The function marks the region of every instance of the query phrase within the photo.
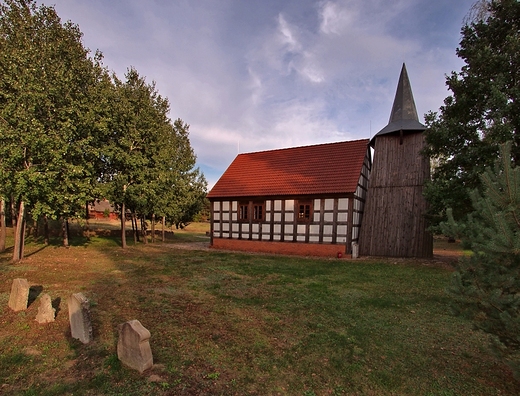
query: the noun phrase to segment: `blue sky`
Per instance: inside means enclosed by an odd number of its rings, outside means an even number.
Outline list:
[[[475,0],[170,0],[51,0],[43,4],[54,5],[61,18],[79,24],[85,47],[103,52],[106,66],[122,78],[131,65],[150,81],[154,80],[160,94],[170,99],[172,119],[181,118],[190,125],[190,139],[198,159],[198,165],[205,174],[211,188],[238,153],[365,138],[370,138],[387,124],[402,63],[406,63],[420,119],[430,110],[437,111],[448,94],[445,84],[445,75],[461,69],[462,62],[456,55],[462,22]]]

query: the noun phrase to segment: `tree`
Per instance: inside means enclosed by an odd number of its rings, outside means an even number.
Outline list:
[[[507,141],[512,141],[511,153],[514,164],[518,164],[520,160],[520,136],[518,132],[520,125],[520,2],[513,0],[497,0],[487,2],[477,1],[480,11],[471,16],[471,22],[462,28],[462,36],[457,54],[465,63],[460,72],[453,72],[446,79],[446,84],[453,94],[446,98],[438,113],[429,112],[426,116],[426,124],[429,130],[426,136],[427,146],[424,153],[438,162],[432,173],[432,179],[425,189],[425,194],[430,204],[430,218],[434,225],[446,218],[446,208],[452,208],[455,219],[460,219],[471,210],[470,190],[482,187],[480,176],[485,168],[492,165],[499,152],[499,145]],[[487,12],[482,12],[482,7],[487,7]]]
[[[113,76],[115,88],[112,103],[112,114],[109,128],[111,133],[108,143],[104,150],[103,160],[105,165],[104,180],[108,197],[118,208],[121,213],[121,227],[122,247],[126,248],[126,240],[125,221],[127,208],[131,208],[133,212],[137,211],[146,212],[149,204],[154,198],[150,196],[148,189],[151,183],[156,177],[158,168],[155,157],[162,143],[162,136],[161,132],[168,124],[167,114],[169,110],[169,104],[167,99],[160,96],[157,91],[154,83],[150,84],[133,68],[129,68],[124,82]]]
[[[476,327],[494,336],[495,350],[499,356],[508,362],[513,369],[516,376],[520,381],[520,167],[512,165],[511,156],[511,143],[502,146],[501,157],[494,169],[488,168],[482,176],[483,194],[475,189],[472,194],[473,207],[474,211],[464,220],[456,222],[448,210],[449,222],[441,224],[444,234],[462,238],[470,246],[473,252],[471,257],[460,262],[449,290],[454,298],[454,307],[456,312],[471,319]]]
[[[92,198],[92,182],[96,177],[93,172],[96,153],[92,151],[97,115],[92,106],[98,100],[92,94],[100,77],[103,73],[100,53],[91,60],[88,50],[83,47],[79,27],[70,22],[62,23],[53,7],[37,6],[33,0],[6,0],[0,6],[0,69],[2,76],[0,84],[0,116],[4,122],[0,123],[0,187],[2,196],[11,196],[18,209],[17,231],[15,237],[14,261],[23,258],[23,239],[26,215],[29,210],[34,218],[44,215],[66,219],[81,209],[86,201]]]
[[[177,118],[174,123],[164,130],[163,141],[157,159],[161,170],[154,187],[162,193],[156,195],[161,198],[154,201],[153,213],[167,218],[170,222],[178,227],[183,227],[193,220],[203,207],[207,191],[207,180],[196,166],[196,156],[189,142],[189,125]]]
[[[121,230],[122,246],[126,248],[125,217],[126,209],[131,209],[134,222],[138,214],[142,221],[145,217],[152,218],[156,215],[171,218],[180,218],[197,206],[206,194],[206,181],[198,169],[194,169],[196,158],[189,141],[189,126],[179,119],[172,124],[168,116],[170,108],[168,99],[159,95],[154,83],[149,84],[134,68],[130,68],[126,75],[126,80],[122,82],[114,76],[115,87],[110,128],[111,132],[109,142],[104,151],[105,172],[104,176],[108,198],[118,207],[122,214]]]

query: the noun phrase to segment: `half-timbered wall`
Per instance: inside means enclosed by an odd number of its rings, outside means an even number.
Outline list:
[[[370,147],[367,151],[367,154],[364,161],[355,195],[353,202],[353,208],[352,215],[353,219],[352,224],[352,229],[351,242],[358,243],[359,239],[359,235],[363,216],[365,204],[369,181],[371,169],[371,154]]]
[[[212,238],[223,238],[286,242],[293,242],[347,245],[350,241],[352,231],[350,226],[351,222],[353,202],[358,200],[351,197],[337,197],[339,198],[272,199],[260,200],[255,198],[246,200],[220,200],[212,202]],[[264,205],[263,219],[255,219],[251,216],[241,220],[240,206],[248,205],[251,213],[251,208],[263,203]],[[308,220],[300,218],[300,205],[312,205]]]

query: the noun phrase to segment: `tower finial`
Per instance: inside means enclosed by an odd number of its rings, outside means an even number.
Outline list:
[[[403,63],[394,101],[388,125],[376,134],[376,136],[397,132],[401,130],[423,131],[427,128],[419,122],[410,82],[408,76],[405,63]]]

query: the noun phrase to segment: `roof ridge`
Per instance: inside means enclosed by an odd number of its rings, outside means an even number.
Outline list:
[[[280,151],[291,150],[305,148],[325,146],[330,145],[350,143],[364,142],[364,141],[368,142],[371,140],[368,138],[363,138],[365,139],[361,139],[342,141],[336,142],[322,143],[312,144],[301,146],[296,146],[283,148],[271,149],[262,150],[243,153],[239,153],[238,155],[244,155],[262,153]]]

